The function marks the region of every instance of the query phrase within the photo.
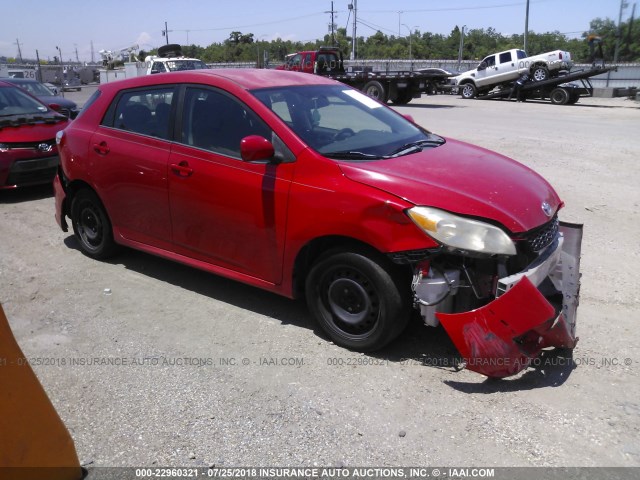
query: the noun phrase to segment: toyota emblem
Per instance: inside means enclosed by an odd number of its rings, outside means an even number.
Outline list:
[[[52,151],[53,148],[52,145],[45,143],[41,143],[37,146],[37,150],[38,150],[43,153],[47,153]]]

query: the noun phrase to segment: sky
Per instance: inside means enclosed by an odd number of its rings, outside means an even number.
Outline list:
[[[116,51],[136,45],[147,51],[167,43],[162,33],[167,21],[169,42],[204,46],[225,41],[232,31],[254,34],[254,39],[269,41],[278,38],[295,41],[319,40],[330,31],[331,0],[101,0],[0,0],[0,56],[18,57],[18,42],[24,58],[34,58],[37,50],[41,59],[52,60],[61,50],[64,61],[76,60],[76,49],[79,61],[91,61],[92,43],[95,61],[101,60],[98,51],[102,49]],[[333,0],[334,24],[352,31],[353,17],[348,7],[354,1],[357,6],[357,36],[367,37],[379,30],[388,35],[403,36],[415,31],[448,34],[458,25],[471,29],[492,27],[503,35],[524,32],[526,0]],[[620,0],[530,0],[529,30],[536,32],[558,31],[570,37],[578,37],[589,28],[590,21],[596,17],[609,18],[617,22],[620,9]],[[630,19],[634,0],[627,0],[628,7],[623,10],[623,21]]]

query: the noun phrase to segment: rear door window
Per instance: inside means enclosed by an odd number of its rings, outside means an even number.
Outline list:
[[[116,104],[110,108],[111,114],[106,116],[103,125],[135,133],[166,139],[171,139],[171,130],[170,116],[175,95],[173,86],[156,87],[131,91],[126,91],[116,99]]]

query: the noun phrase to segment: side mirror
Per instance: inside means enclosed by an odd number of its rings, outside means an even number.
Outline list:
[[[478,65],[477,70],[480,71],[485,70],[487,67],[487,63],[483,61]]]
[[[271,142],[265,138],[257,135],[250,135],[242,139],[240,145],[240,151],[242,160],[246,162],[269,160],[273,158],[275,154],[274,148]]]

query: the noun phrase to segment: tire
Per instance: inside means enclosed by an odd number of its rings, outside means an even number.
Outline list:
[[[548,68],[544,65],[535,65],[531,70],[531,77],[534,82],[538,82],[546,80],[550,78]]]
[[[558,87],[551,91],[550,95],[550,99],[553,104],[560,105],[564,105],[568,103],[570,99],[570,95],[568,91],[564,88]]]
[[[375,81],[370,81],[364,86],[362,91],[368,96],[378,100],[383,103],[387,103],[387,93],[382,83]]]
[[[462,98],[467,99],[471,99],[475,98],[477,94],[477,90],[474,84],[472,83],[465,83],[460,87],[460,91]]]
[[[410,317],[409,279],[403,282],[400,275],[394,273],[394,266],[383,257],[372,256],[361,253],[342,251],[335,251],[320,258],[312,268],[306,280],[306,295],[308,307],[322,328],[337,345],[362,352],[379,349],[394,339],[404,330]]]
[[[572,105],[578,102],[580,98],[579,94],[573,93],[569,95],[571,96],[570,97],[568,103],[568,104]]]
[[[115,254],[118,248],[117,244],[114,242],[111,223],[101,201],[93,191],[88,189],[84,189],[77,192],[73,199],[71,207],[71,216],[73,231],[83,253],[88,256],[95,259],[105,259]]]
[[[405,105],[409,103],[412,99],[413,97],[412,93],[408,90],[402,90],[395,99],[392,99],[392,103],[396,105]]]

